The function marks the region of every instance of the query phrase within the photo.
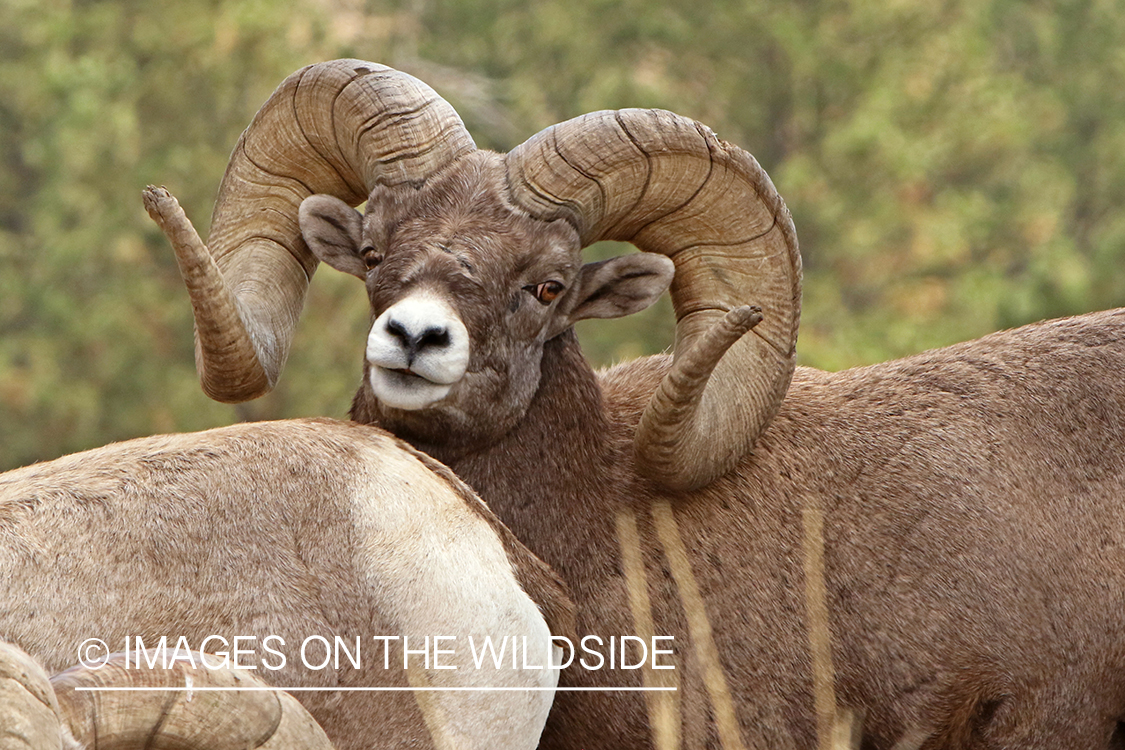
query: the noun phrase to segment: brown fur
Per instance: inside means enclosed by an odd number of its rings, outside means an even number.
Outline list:
[[[804,596],[801,510],[814,504],[824,510],[825,568],[838,701],[865,714],[865,749],[883,750],[903,738],[920,738],[926,748],[1107,748],[1125,708],[1125,450],[1125,311],[1115,311],[1037,325],[902,360],[835,374],[799,368],[778,414],[737,469],[699,491],[677,494],[662,491],[634,468],[632,438],[641,413],[669,365],[669,357],[645,358],[595,375],[567,327],[578,302],[564,294],[536,328],[503,313],[511,293],[550,273],[580,292],[577,242],[566,266],[551,243],[565,239],[552,224],[550,243],[508,199],[488,155],[476,154],[414,194],[372,192],[363,237],[376,238],[387,265],[367,278],[375,315],[417,284],[397,263],[450,268],[444,249],[452,244],[479,277],[483,295],[459,296],[459,277],[435,270],[427,283],[447,292],[474,340],[473,370],[503,372],[518,388],[459,383],[445,400],[413,413],[384,408],[365,384],[353,401],[353,418],[386,427],[444,462],[475,489],[519,539],[560,573],[578,605],[578,634],[619,635],[635,632],[614,520],[623,511],[637,517],[656,634],[675,636],[681,734],[685,748],[719,747],[714,685],[708,685],[704,649],[690,637],[681,591],[652,517],[654,503],[669,502],[702,597],[745,746],[810,748],[817,741]],[[593,750],[652,747],[645,700],[636,693],[560,693],[541,747]],[[570,668],[563,685],[640,686],[642,674]],[[490,218],[483,226],[462,219],[475,211]]]
[[[738,471],[698,493],[675,500],[681,529],[696,551],[695,562],[713,622],[731,623],[750,614],[750,628],[717,625],[728,678],[745,706],[773,707],[775,728],[742,720],[744,734],[752,744],[779,746],[778,735],[790,734],[798,747],[812,745],[808,691],[811,682],[800,607],[800,510],[815,498],[825,510],[826,562],[838,694],[843,704],[866,710],[866,748],[885,748],[911,729],[934,732],[926,747],[1105,747],[1125,704],[1125,646],[1118,641],[1125,601],[1125,514],[1120,505],[1125,482],[1125,400],[1111,396],[1125,360],[1125,313],[1119,311],[1035,326],[897,362],[836,374],[800,369],[779,414]],[[607,401],[623,407],[616,424],[632,425],[643,402],[642,373],[659,363],[649,361],[607,373]],[[636,483],[632,501],[651,494]]]
[[[206,635],[282,635],[290,663],[283,671],[257,670],[257,674],[276,685],[406,685],[402,669],[385,672],[370,635],[403,635],[398,606],[446,607],[408,581],[368,579],[367,556],[393,561],[432,551],[388,531],[376,538],[361,535],[355,502],[381,507],[404,501],[416,508],[418,524],[447,523],[449,535],[465,534],[482,517],[499,537],[518,580],[562,633],[571,632],[573,613],[557,576],[511,537],[480,500],[445,468],[374,427],[320,419],[241,425],[200,433],[139,439],[0,474],[0,638],[20,645],[54,673],[75,663],[81,641],[96,636],[120,651],[125,636],[141,636],[150,645],[161,636],[187,636],[194,649]],[[410,693],[298,693],[338,748],[430,747],[420,711]],[[304,670],[293,650],[307,635],[363,637],[363,669]]]

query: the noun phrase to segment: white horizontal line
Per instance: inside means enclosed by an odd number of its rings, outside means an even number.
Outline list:
[[[79,687],[73,690],[88,692],[241,692],[264,691],[309,692],[445,692],[494,691],[543,691],[566,692],[632,692],[655,691],[677,691],[676,687],[469,687],[282,687],[262,686],[240,687],[205,686],[179,687],[118,687],[114,686],[100,687]]]

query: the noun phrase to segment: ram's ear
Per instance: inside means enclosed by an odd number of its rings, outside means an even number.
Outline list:
[[[649,307],[668,289],[675,271],[674,263],[666,256],[652,253],[640,252],[617,257],[604,261],[586,264],[581,269],[566,302],[568,311],[563,329],[581,320],[592,318],[614,318],[626,316]]]
[[[604,261],[586,264],[581,268],[569,301],[571,323],[590,318],[618,318],[638,312],[652,305],[670,286],[675,270],[673,262],[665,255],[641,252],[620,256]]]
[[[361,256],[362,238],[362,216],[357,211],[333,196],[318,194],[306,198],[301,204],[299,211],[299,224],[303,238],[310,249],[319,260],[340,271],[365,279],[367,268]]]

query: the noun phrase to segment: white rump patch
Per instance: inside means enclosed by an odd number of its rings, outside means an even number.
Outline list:
[[[469,688],[473,690],[422,693],[419,703],[437,747],[455,747],[461,750],[535,750],[550,709],[559,677],[560,650],[550,640],[551,634],[541,613],[517,581],[501,540],[485,519],[466,506],[463,500],[406,454],[385,451],[370,462],[370,476],[356,478],[353,518],[363,553],[356,558],[381,612],[392,619],[393,634],[401,638],[390,646],[395,670],[403,666],[402,636],[410,639],[409,680],[414,687]],[[531,688],[535,690],[484,691],[484,687]],[[387,656],[381,649],[375,652],[381,660]],[[439,642],[440,660],[434,655]]]

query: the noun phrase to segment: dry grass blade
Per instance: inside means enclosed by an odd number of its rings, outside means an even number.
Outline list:
[[[635,634],[650,644],[655,631],[653,623],[651,603],[648,595],[646,574],[635,514],[630,508],[618,512],[616,522],[631,610],[633,615]],[[654,670],[646,663],[643,673],[644,687],[676,687],[676,692],[649,692],[645,694],[652,737],[656,750],[679,750],[681,743],[681,716],[678,675],[676,670]]]

